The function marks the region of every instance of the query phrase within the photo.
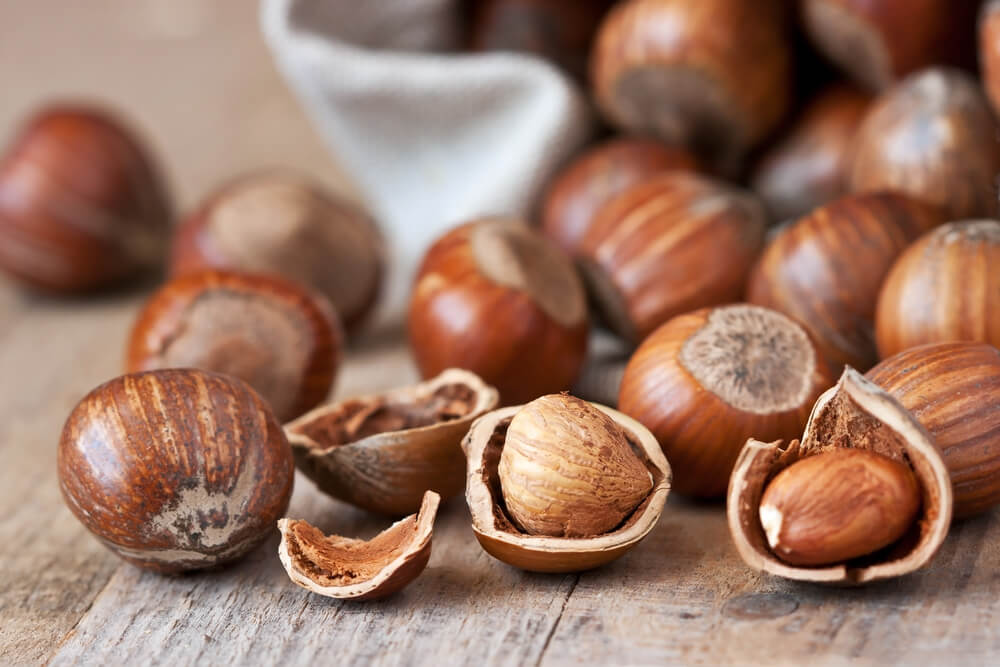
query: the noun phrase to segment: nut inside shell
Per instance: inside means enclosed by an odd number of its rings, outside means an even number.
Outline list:
[[[320,595],[342,599],[368,600],[385,597],[405,587],[423,571],[430,559],[433,524],[440,501],[439,494],[429,491],[424,494],[419,512],[397,522],[371,540],[366,541],[334,535],[327,536],[305,521],[285,518],[278,521],[281,537],[279,557],[290,579],[298,585]]]
[[[417,511],[425,490],[432,489],[445,498],[458,494],[463,488],[464,464],[460,442],[473,419],[497,406],[498,392],[471,372],[450,368],[429,381],[379,394],[355,398],[317,408],[284,427],[298,468],[325,493],[367,510],[393,516],[400,516]]]
[[[897,400],[849,367],[836,386],[820,396],[814,407],[801,442],[794,440],[786,446],[780,441],[766,443],[751,439],[742,451],[730,481],[727,508],[730,531],[741,557],[752,568],[791,579],[834,584],[856,585],[907,574],[928,564],[946,537],[952,514],[953,498],[948,473],[941,455],[926,430]],[[876,553],[843,563],[820,567],[800,567],[784,563],[770,551],[758,512],[764,490],[777,474],[797,461],[832,449],[853,447],[867,450],[907,465],[912,469],[920,486],[922,505],[920,513],[907,534],[895,543]]]
[[[652,477],[652,490],[616,529],[600,535],[576,537],[558,537],[528,534],[520,530],[507,511],[498,469],[510,423],[523,406],[516,406],[493,411],[475,421],[462,443],[468,461],[466,495],[476,536],[483,548],[497,559],[524,570],[555,573],[580,571],[595,568],[615,560],[641,541],[651,530],[661,515],[671,485],[671,469],[655,438],[644,426],[626,415],[605,406],[593,404],[617,423],[623,430],[632,449]]]

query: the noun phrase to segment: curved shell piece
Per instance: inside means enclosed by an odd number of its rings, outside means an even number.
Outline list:
[[[471,372],[450,368],[432,379],[420,384],[322,406],[287,424],[285,429],[298,468],[325,493],[367,510],[391,516],[400,516],[417,511],[425,490],[434,490],[444,498],[458,494],[463,488],[464,461],[459,443],[473,419],[497,406],[498,392]]]

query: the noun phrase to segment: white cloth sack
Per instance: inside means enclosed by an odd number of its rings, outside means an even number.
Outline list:
[[[261,26],[279,67],[337,160],[347,168],[388,240],[390,277],[379,320],[382,324],[400,319],[417,265],[428,245],[450,227],[481,215],[529,215],[540,189],[556,167],[592,137],[594,120],[585,93],[552,65],[530,56],[501,53],[477,54],[457,53],[459,0],[261,0]]]

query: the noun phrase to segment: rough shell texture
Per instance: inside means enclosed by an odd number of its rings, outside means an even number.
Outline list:
[[[849,176],[851,191],[896,190],[940,207],[949,220],[995,216],[998,212],[997,174],[1000,170],[1000,128],[982,91],[973,76],[958,70],[936,68],[915,73],[903,80],[878,99],[866,115],[855,137]]]
[[[90,108],[62,106],[45,109],[28,120],[0,161],[0,268],[27,285],[49,291],[76,292],[101,288],[161,262],[169,232],[171,208],[166,188],[151,157],[131,131],[107,112]]]
[[[354,330],[362,323],[376,302],[384,269],[384,250],[378,229],[369,216],[352,203],[323,190],[296,174],[273,172],[246,176],[219,189],[179,226],[175,234],[171,260],[171,273],[178,275],[207,268],[218,268],[278,274],[310,286],[329,298],[348,330]]]
[[[283,422],[298,416],[322,402],[331,390],[341,358],[342,336],[338,319],[325,297],[276,276],[206,270],[175,278],[160,288],[147,302],[135,323],[128,344],[126,370],[132,372],[173,367],[194,367],[235,376],[247,382],[270,404],[278,419]]]
[[[530,535],[518,530],[508,515],[499,481],[498,468],[509,424],[521,406],[505,408],[488,413],[475,421],[462,443],[468,462],[466,496],[476,537],[485,550],[499,560],[525,570],[540,572],[571,572],[592,569],[617,559],[643,539],[659,519],[670,488],[671,475],[670,468],[655,439],[642,425],[618,411],[594,404],[623,427],[636,454],[640,456],[653,479],[653,488],[647,497],[617,529],[603,535],[577,538]]]
[[[950,473],[953,487],[955,517],[965,517],[985,511],[1000,503],[1000,351],[988,344],[955,342],[934,344],[911,348],[885,360],[869,371],[867,377],[894,396],[928,431],[941,451]]]
[[[356,398],[320,407],[286,425],[285,429],[299,469],[326,493],[367,510],[399,517],[418,510],[425,490],[431,489],[446,498],[462,491],[464,466],[460,442],[474,418],[497,406],[497,392],[468,371],[449,369],[427,382],[375,395]]]
[[[433,524],[441,497],[430,490],[424,494],[418,513],[399,521],[372,539],[365,541],[335,535],[327,536],[305,521],[283,518],[277,523],[281,536],[279,557],[290,579],[298,585],[317,594],[338,599],[369,600],[383,598],[402,589],[423,572],[431,555]]]
[[[876,311],[876,339],[880,357],[885,358],[907,348],[928,343],[959,340],[987,342],[1000,347],[1000,222],[991,219],[946,224],[926,234],[914,243],[897,259],[881,288]]]
[[[620,336],[637,343],[670,317],[701,307],[740,301],[751,268],[762,247],[766,225],[764,209],[751,193],[693,174],[676,172],[651,177],[619,194],[602,207],[582,243],[579,263],[608,323]]]
[[[267,405],[247,384],[233,378],[192,369],[154,371],[119,377],[96,388],[79,402],[65,423],[58,449],[58,473],[64,499],[77,518],[110,549],[135,565],[164,572],[176,572],[219,564],[239,558],[266,538],[287,507],[294,479],[294,464],[286,438]]]
[[[865,370],[877,361],[874,334],[874,318],[878,291],[895,258],[915,239],[942,220],[934,209],[903,196],[888,192],[845,196],[817,209],[780,232],[764,251],[750,277],[746,300],[782,312],[801,323],[815,340],[836,374],[846,364]]]
[[[680,493],[704,497],[723,496],[738,454],[748,438],[790,439],[801,434],[815,399],[834,382],[803,328],[778,313],[754,306],[738,305],[696,311],[674,318],[655,331],[638,348],[627,365],[619,393],[619,409],[645,425],[659,441],[674,471],[673,488]]]
[[[520,222],[507,219],[483,219],[458,227],[437,240],[427,252],[416,279],[408,316],[409,339],[416,363],[425,379],[452,367],[468,369],[499,390],[503,403],[527,402],[541,395],[569,389],[578,376],[586,354],[589,331],[585,291],[569,259],[544,237]]]
[[[1000,112],[1000,0],[989,0],[983,4],[979,19],[978,29],[979,61],[982,71],[983,84],[988,97],[995,111]]]
[[[569,254],[575,254],[593,219],[602,205],[642,179],[657,173],[676,169],[692,171],[698,168],[697,162],[691,153],[681,148],[669,146],[651,138],[626,137],[609,140],[589,150],[566,166],[550,183],[545,194],[541,213],[543,233]]]
[[[845,84],[835,84],[824,90],[811,100],[794,123],[774,145],[769,148],[755,168],[751,186],[762,198],[773,220],[780,221],[800,216],[844,193],[847,187],[847,170],[852,139],[872,99],[870,95]]]
[[[786,446],[782,441],[766,443],[751,439],[742,451],[731,479],[727,500],[728,524],[738,552],[749,567],[790,579],[842,585],[857,585],[907,574],[929,563],[946,537],[951,519],[953,503],[951,486],[943,459],[927,431],[894,399],[851,368],[844,372],[837,386],[826,392],[817,400],[801,442],[794,440]],[[863,558],[834,565],[818,567],[799,567],[784,563],[770,552],[758,514],[762,494],[768,483],[777,473],[799,460],[838,447],[863,448],[911,466],[921,487],[922,505],[920,514],[909,533],[892,546]]]
[[[613,125],[629,131],[651,133],[669,142],[688,146],[722,172],[733,172],[748,149],[774,128],[787,109],[791,84],[789,39],[785,33],[784,4],[767,0],[751,3],[735,0],[630,0],[616,4],[599,30],[591,56],[591,78],[598,106]]]

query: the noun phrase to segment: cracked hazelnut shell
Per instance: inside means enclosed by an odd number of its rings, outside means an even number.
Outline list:
[[[329,298],[348,332],[357,331],[376,304],[384,271],[384,251],[380,234],[373,220],[356,205],[294,174],[285,172],[265,172],[246,176],[224,186],[208,197],[202,205],[179,226],[174,235],[170,269],[174,276],[210,268],[227,269],[258,273],[276,273],[309,286]]]
[[[108,548],[127,561],[144,568],[171,573],[216,565],[237,559],[266,539],[288,506],[294,479],[294,463],[286,438],[267,404],[246,384],[235,378],[193,369],[168,369],[121,376],[97,387],[79,402],[65,422],[58,448],[58,476],[63,498],[74,515]]]
[[[855,136],[849,173],[850,190],[854,192],[895,190],[941,208],[947,220],[996,216],[998,212],[997,175],[1000,171],[1000,127],[978,82],[969,73],[949,68],[933,68],[912,74],[879,97],[867,113]]]
[[[791,83],[791,37],[787,34],[784,3],[767,0],[750,4],[741,0],[628,0],[617,4],[608,14],[598,31],[591,57],[591,80],[597,105],[610,123],[625,131],[652,134],[672,144],[686,145],[720,173],[733,173],[746,153],[776,127],[789,106]]]
[[[954,517],[961,518],[981,513],[1000,503],[1000,351],[990,345],[971,342],[947,342],[920,346],[908,349],[882,361],[868,372],[866,377],[897,399],[928,431],[942,455],[951,477],[954,499]]]
[[[168,194],[153,157],[136,134],[118,118],[103,109],[70,105],[55,105],[43,108],[26,121],[0,160],[0,269],[26,286],[45,291],[65,293],[86,292],[118,283],[162,263],[170,228],[171,208]]]
[[[463,489],[465,463],[460,444],[473,419],[497,406],[497,391],[468,371],[449,369],[429,381],[373,395],[354,398],[320,407],[287,424],[285,428],[298,468],[325,493],[361,508],[386,515],[401,516],[417,511],[426,490],[433,490],[446,499],[459,493]]]
[[[893,262],[910,243],[942,220],[936,209],[901,195],[890,193],[868,193],[844,196],[817,209],[783,229],[764,250],[749,279],[746,299],[751,303],[771,308],[796,320],[808,331],[836,375],[845,364],[867,371],[877,360],[874,330],[874,318],[879,289]]]
[[[749,272],[763,245],[767,218],[759,201],[751,193],[695,174],[675,172],[653,176],[627,189],[600,209],[582,243],[577,263],[609,326],[624,339],[636,344],[669,318],[697,308],[741,300]]]
[[[620,525],[608,532],[597,535],[566,537],[530,534],[522,531],[512,519],[507,509],[498,469],[511,423],[523,406],[514,406],[489,412],[475,421],[462,442],[468,463],[466,489],[466,497],[472,518],[473,529],[480,544],[490,555],[508,564],[528,571],[558,573],[581,571],[598,567],[619,558],[643,539],[653,528],[660,516],[670,488],[671,470],[655,439],[646,428],[626,415],[605,406],[591,404],[619,425],[632,450],[651,475],[652,487],[648,494]]]
[[[370,540],[360,540],[334,535],[327,536],[306,521],[284,518],[277,522],[280,533],[279,558],[291,581],[308,590],[323,596],[340,599],[363,600],[380,599],[401,590],[423,572],[431,555],[433,526],[440,499],[434,491],[427,491],[424,495],[418,512],[397,522]]]
[[[878,298],[875,321],[876,340],[880,357],[886,358],[907,348],[929,343],[952,341],[978,341],[1000,346],[1000,222],[992,219],[948,223],[927,233],[907,248],[894,263],[883,284]]]
[[[271,275],[206,270],[173,278],[149,298],[134,324],[128,344],[126,370],[132,372],[174,367],[192,367],[231,375],[246,381],[270,404],[278,419],[284,422],[300,415],[323,401],[330,393],[341,360],[342,334],[337,316],[325,298],[296,283]]]
[[[576,254],[582,240],[601,206],[618,194],[647,177],[660,172],[675,170],[696,171],[699,163],[687,149],[670,146],[654,139],[638,137],[619,137],[604,142],[588,150],[565,166],[548,185],[542,204],[541,227],[543,233],[571,256]]]
[[[642,342],[629,361],[620,386],[618,408],[647,427],[657,439],[673,469],[673,489],[680,493],[700,497],[719,497],[725,493],[729,477],[742,446],[749,437],[792,438],[800,434],[816,397],[834,383],[826,366],[804,329],[787,317],[761,307],[739,304],[690,312],[671,319]]]
[[[751,438],[741,452],[730,481],[727,499],[727,514],[730,531],[739,554],[751,568],[789,579],[841,585],[857,585],[904,575],[927,565],[934,556],[946,537],[952,516],[953,498],[947,468],[929,433],[898,401],[849,367],[836,385],[817,399],[801,441],[765,443]],[[921,506],[917,517],[906,534],[890,546],[865,556],[837,563],[817,566],[794,565],[780,560],[769,548],[759,514],[761,499],[766,487],[780,472],[805,459],[841,448],[854,448],[870,451],[910,467],[920,487]],[[818,484],[805,486],[806,493],[827,493],[827,488]],[[839,524],[839,517],[830,517],[831,528]]]
[[[585,292],[570,260],[551,242],[519,221],[508,219],[483,219],[454,228],[436,241],[426,253],[415,281],[407,319],[411,350],[421,374],[427,379],[450,367],[467,369],[498,389],[505,404],[529,401],[541,395],[569,389],[577,378],[586,356],[589,330]]]

